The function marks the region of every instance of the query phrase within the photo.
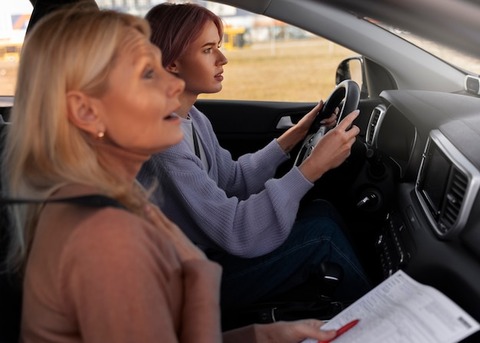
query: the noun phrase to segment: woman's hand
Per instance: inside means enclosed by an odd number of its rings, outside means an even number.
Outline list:
[[[309,181],[314,182],[320,178],[325,172],[340,165],[350,154],[351,148],[360,130],[358,127],[352,124],[360,112],[355,110],[343,119],[336,127],[325,134],[313,150],[309,157],[298,167],[302,173]]]
[[[305,339],[310,338],[315,339],[320,341],[333,339],[336,334],[336,330],[320,330],[320,328],[323,324],[323,322],[315,319],[308,319],[304,320],[301,320],[289,322],[282,322],[282,321],[270,324],[257,325],[255,326],[256,342],[261,343],[268,343],[272,342],[281,343],[298,343]]]
[[[329,129],[330,129],[334,128],[337,124],[337,119],[339,111],[339,108],[337,107],[330,117],[324,119],[320,122],[321,124]]]
[[[279,137],[278,136],[277,141],[285,153],[289,153],[297,143],[304,139],[307,134],[309,129],[313,122],[315,118],[323,106],[323,101],[320,101],[313,109],[304,116],[301,119],[298,123],[289,129]]]
[[[298,123],[289,129],[277,139],[278,143],[285,152],[285,153],[289,153],[293,148],[297,144],[305,138],[313,122],[323,107],[324,103],[321,100],[313,109],[304,116],[301,119]],[[325,126],[329,129],[335,127],[338,113],[339,109],[337,107],[334,112],[331,116],[322,120],[321,124]]]

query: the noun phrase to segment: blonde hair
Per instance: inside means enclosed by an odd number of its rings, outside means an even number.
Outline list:
[[[3,180],[9,196],[17,198],[45,199],[66,183],[80,183],[94,186],[105,194],[115,198],[131,209],[138,210],[139,200],[131,191],[131,186],[115,178],[115,174],[108,170],[96,153],[92,137],[75,126],[68,120],[66,98],[67,91],[77,90],[94,97],[102,95],[108,87],[107,80],[119,50],[132,38],[132,28],[149,38],[150,30],[147,22],[141,18],[111,11],[102,11],[76,6],[72,8],[58,10],[40,20],[26,38],[21,54],[14,105],[11,115],[12,122],[8,130],[4,152]],[[9,265],[14,268],[21,267],[25,260],[34,232],[41,205],[11,205],[11,244],[8,257]]]

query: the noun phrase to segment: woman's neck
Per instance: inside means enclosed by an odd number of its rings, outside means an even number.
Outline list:
[[[187,118],[189,112],[191,108],[195,103],[197,99],[198,95],[190,93],[185,91],[180,96],[180,101],[181,105],[179,109],[175,112],[178,115],[183,118]]]
[[[115,144],[104,140],[106,141],[95,141],[94,143],[100,163],[109,168],[110,170],[115,171],[115,176],[120,180],[128,182],[134,181],[143,163],[149,159],[150,155],[126,149]]]

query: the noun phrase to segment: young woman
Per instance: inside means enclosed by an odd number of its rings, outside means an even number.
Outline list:
[[[179,109],[179,94],[183,91],[184,82],[165,71],[161,64],[161,53],[149,40],[149,27],[145,20],[125,14],[75,8],[60,10],[39,21],[29,34],[23,47],[11,124],[6,140],[4,166],[9,196],[23,201],[14,206],[10,266],[23,272],[24,278],[21,342],[218,342],[222,340],[218,308],[220,268],[216,263],[209,262],[201,251],[147,199],[145,192],[135,179],[142,163],[153,154],[181,141],[183,136],[179,118],[171,113]],[[307,337],[330,339],[336,333],[319,331],[320,321],[311,321],[247,327],[223,334],[226,342],[297,342]],[[95,206],[94,199],[103,199],[103,206]]]
[[[344,279],[336,295],[345,300],[353,300],[366,292],[370,285],[348,241],[340,229],[335,211],[324,201],[315,201],[298,214],[300,200],[325,172],[343,162],[348,155],[359,129],[355,126],[348,129],[359,112],[352,113],[325,136],[309,158],[297,168],[293,168],[281,178],[274,179],[276,168],[289,158],[288,152],[304,138],[322,103],[314,107],[299,123],[259,151],[245,155],[234,161],[228,151],[221,149],[208,118],[193,106],[199,94],[219,92],[222,88],[223,72],[227,60],[220,49],[223,32],[221,19],[205,8],[194,4],[176,4],[162,3],[150,10],[146,17],[152,28],[152,42],[163,51],[163,64],[170,73],[185,81],[185,90],[180,96],[181,107],[175,112],[180,116],[185,137],[181,143],[153,156],[143,167],[138,177],[143,184],[150,185],[154,179],[159,184],[156,201],[169,217],[181,227],[193,242],[224,267],[222,282],[222,305],[229,306],[245,305],[290,289],[305,282],[308,277],[319,272],[321,263],[326,260],[336,262],[344,270]],[[163,202],[163,194],[169,194],[168,199]]]

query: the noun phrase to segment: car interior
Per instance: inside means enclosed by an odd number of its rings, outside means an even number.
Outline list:
[[[319,198],[327,199],[338,209],[344,220],[352,242],[369,276],[377,283],[401,269],[420,282],[437,288],[458,304],[473,317],[480,321],[480,80],[476,74],[437,57],[377,24],[387,22],[433,40],[443,40],[449,47],[480,57],[478,27],[471,20],[480,10],[480,6],[467,1],[461,1],[455,11],[441,6],[447,1],[441,0],[436,7],[423,0],[416,7],[406,0],[401,6],[391,1],[367,1],[289,0],[221,0],[216,2],[285,22],[346,47],[357,53],[350,59],[339,61],[335,75],[321,76],[335,78],[338,87],[331,90],[331,96],[350,81],[349,74],[356,63],[362,68],[361,78],[354,81],[358,88],[358,98],[354,105],[361,111],[354,124],[360,128],[360,133],[347,160],[340,166],[324,175],[307,195],[303,201]],[[315,105],[316,101],[284,101],[220,99],[201,99],[195,104],[210,120],[222,146],[230,151],[234,158],[263,147],[295,123]],[[0,324],[1,342],[15,341],[18,325],[20,293],[11,275],[0,279],[1,317],[11,319]],[[7,128],[8,114],[14,100],[12,96],[1,96],[2,128]],[[292,158],[278,169],[279,176],[294,166],[297,157],[302,158],[304,145],[299,145],[291,153]],[[335,102],[348,111],[346,91]],[[1,252],[5,251],[6,241],[3,228],[0,237]],[[480,338],[479,332],[463,341],[476,343]],[[4,307],[4,299],[11,299],[12,304]],[[435,7],[427,17],[427,6]],[[443,22],[449,16],[448,26]]]

